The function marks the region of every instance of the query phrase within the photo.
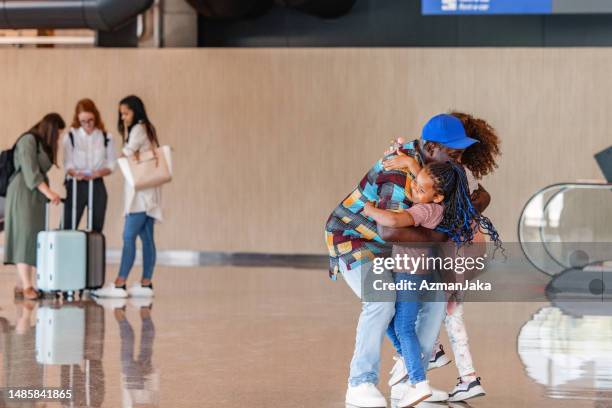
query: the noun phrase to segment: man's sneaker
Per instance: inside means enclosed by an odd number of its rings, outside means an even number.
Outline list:
[[[449,401],[454,402],[464,401],[471,398],[487,395],[485,391],[481,385],[480,381],[480,377],[479,377],[469,383],[462,382],[460,378],[458,383],[451,393],[449,395]]]
[[[356,407],[363,408],[374,408],[385,407],[387,406],[387,402],[385,398],[373,383],[363,383],[356,386],[349,386],[347,390],[345,400],[346,404]]]
[[[422,401],[423,401],[432,396],[432,391],[429,386],[428,381],[422,381],[413,385],[409,383],[403,394],[401,399],[397,402],[397,407],[401,408],[410,407],[415,405]]]
[[[151,298],[155,295],[152,288],[152,284],[151,286],[142,286],[141,284],[137,283],[130,287],[127,292],[129,296],[134,297]]]
[[[438,350],[435,350],[435,353],[429,361],[428,370],[432,370],[433,369],[442,367],[450,363],[451,361],[446,355],[444,351],[443,347],[440,343]]]
[[[103,298],[128,298],[128,293],[124,287],[117,287],[113,284],[104,287],[96,290],[92,292],[92,296]]]
[[[405,365],[404,359],[400,356],[394,356],[393,358],[397,361],[390,372],[391,376],[388,384],[392,387],[397,384],[404,379],[407,375],[407,369]]]
[[[401,399],[403,395],[406,391],[410,384],[406,382],[401,382],[391,387],[391,400],[397,400]],[[423,401],[428,402],[440,402],[447,401],[449,397],[448,393],[442,390],[437,389],[433,387],[430,387],[432,395],[428,398]]]

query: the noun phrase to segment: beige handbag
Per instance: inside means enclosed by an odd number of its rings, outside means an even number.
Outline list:
[[[127,158],[127,161],[133,182],[133,186],[136,191],[160,186],[171,181],[172,177],[170,158],[170,148],[167,146],[162,146],[151,150],[139,153]]]

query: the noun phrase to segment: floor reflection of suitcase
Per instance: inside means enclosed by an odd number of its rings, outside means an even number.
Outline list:
[[[47,378],[48,372],[57,373],[56,369],[48,370],[49,365],[59,366],[60,370],[59,388],[72,390],[72,399],[62,401],[62,407],[89,407],[94,408],[103,406],[106,388],[102,359],[104,339],[104,309],[91,300],[57,307],[41,306],[38,310],[36,326],[36,336],[35,345],[37,366],[42,367],[43,373],[42,384],[48,387],[52,385]],[[53,381],[53,385],[58,386],[57,381]],[[0,403],[0,408],[4,406]]]
[[[60,308],[45,306],[40,307],[37,312],[36,331],[36,359],[38,363],[48,365],[80,364],[84,358],[85,324],[85,311],[82,307],[68,305]]]
[[[103,404],[106,390],[105,383],[105,379],[102,361],[96,360],[92,361],[86,360],[79,365],[62,365],[60,371],[60,387],[64,389],[73,389],[73,398],[70,406],[79,407],[101,407]]]
[[[49,231],[49,204],[47,204],[45,218],[46,230],[39,233],[37,237],[37,287],[44,292],[60,291],[65,292],[74,292],[84,289],[86,285],[86,272],[87,238],[83,231],[69,230],[57,230]]]
[[[90,300],[83,302],[85,314],[85,334],[84,357],[87,360],[103,360],[105,329],[105,311],[103,307]]]

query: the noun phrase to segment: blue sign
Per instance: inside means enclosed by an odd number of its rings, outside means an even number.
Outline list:
[[[501,14],[551,14],[553,10],[553,0],[422,0],[422,15],[478,15]]]

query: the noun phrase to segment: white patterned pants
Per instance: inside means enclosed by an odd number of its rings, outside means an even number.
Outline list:
[[[463,317],[464,313],[463,308],[463,302],[455,302],[454,307],[450,303],[448,312],[444,322],[447,333],[454,356],[456,365],[460,376],[465,376],[475,372],[472,358],[469,347],[469,341]],[[439,348],[439,338],[434,347],[432,359]]]

